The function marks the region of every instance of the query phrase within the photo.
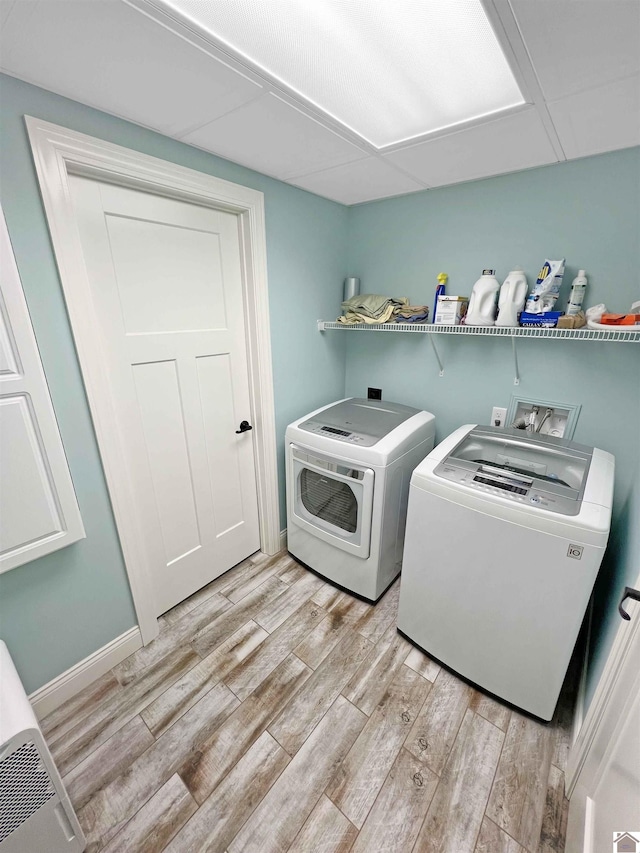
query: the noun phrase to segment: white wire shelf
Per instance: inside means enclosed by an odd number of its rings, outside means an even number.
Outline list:
[[[368,324],[363,323],[348,325],[333,321],[318,320],[318,331],[341,329],[349,331],[404,333],[439,335],[456,335],[493,336],[513,338],[541,338],[621,342],[640,342],[640,331],[624,331],[622,327],[617,327],[610,330],[585,328],[577,329],[563,329],[543,327],[474,327],[462,325],[449,326],[436,324],[400,323]]]
[[[523,338],[623,342],[640,342],[640,331],[626,331],[621,328],[603,329],[582,328],[578,329],[563,329],[543,327],[475,327],[463,325],[450,326],[437,324],[399,323],[368,324],[362,323],[348,325],[333,321],[317,320],[318,331],[339,329],[355,332],[377,332],[427,334],[439,367],[439,377],[444,376],[444,365],[434,339],[439,335],[456,335],[489,336],[507,338],[511,340],[514,366],[514,385],[519,385],[520,379],[516,339]]]

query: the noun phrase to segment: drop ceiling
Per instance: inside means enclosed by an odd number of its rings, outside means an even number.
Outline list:
[[[314,78],[314,97],[308,99],[210,32],[217,4],[225,8],[235,0],[211,0],[205,4],[209,27],[164,0],[0,0],[0,71],[149,128],[314,193],[348,205],[535,167],[640,144],[640,0],[481,0],[486,13],[524,99],[524,104],[395,144],[375,144],[352,128],[358,124],[341,113],[340,120],[319,107],[323,89]],[[277,26],[282,0],[263,0]],[[315,74],[331,79],[331,68],[315,63]],[[350,0],[366,9],[368,0]]]

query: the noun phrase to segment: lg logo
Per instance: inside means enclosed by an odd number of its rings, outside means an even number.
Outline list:
[[[570,544],[568,548],[567,555],[568,557],[579,560],[581,559],[583,551],[583,546],[572,544]]]

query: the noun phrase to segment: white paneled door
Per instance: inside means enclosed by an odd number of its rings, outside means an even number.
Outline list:
[[[252,430],[238,433],[240,421],[251,421],[238,217],[231,213],[72,175],[68,176],[100,339],[99,343],[110,387],[136,511],[143,558],[153,589],[157,616],[260,548]]]
[[[56,419],[3,213],[0,208],[0,573],[9,570],[80,540],[85,534]]]

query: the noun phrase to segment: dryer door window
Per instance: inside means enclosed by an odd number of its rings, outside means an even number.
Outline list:
[[[309,453],[295,445],[291,445],[290,488],[293,499],[293,511],[298,524],[316,536],[338,547],[364,558],[369,556],[373,496],[374,473],[372,469],[352,466],[338,459],[332,459]]]
[[[335,480],[331,477],[303,467],[300,474],[300,494],[301,500],[306,510],[315,517],[332,524],[350,533],[354,533],[357,529],[358,513],[358,502],[353,490],[349,484]]]

